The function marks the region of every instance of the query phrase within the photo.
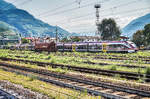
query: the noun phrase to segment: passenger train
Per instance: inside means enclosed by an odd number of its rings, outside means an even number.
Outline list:
[[[123,53],[121,52],[126,53],[132,53],[138,51],[138,49],[134,43],[130,41],[103,41],[101,42],[86,42],[78,43],[80,42],[76,43],[57,43],[56,47],[58,51],[63,52],[67,52],[65,51],[71,52],[75,51],[80,52],[116,52]]]
[[[32,45],[19,45],[21,44],[17,45],[8,47],[3,46],[2,48],[15,49],[24,50],[28,50],[43,51],[54,52],[58,51],[63,52],[116,52],[123,53],[121,52],[126,53],[132,53],[138,51],[138,49],[134,43],[130,41],[109,41],[93,42],[80,42],[64,43],[56,43],[52,41],[53,42],[40,42],[40,43],[38,42]]]

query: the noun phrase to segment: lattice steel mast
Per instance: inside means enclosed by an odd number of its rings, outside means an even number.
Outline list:
[[[100,4],[95,4],[95,6],[94,6],[96,10],[96,24],[97,28],[96,35],[101,37],[101,34],[98,28],[98,25],[100,24],[100,20],[99,22],[100,18],[99,11],[100,13],[99,8],[100,10],[101,6]]]

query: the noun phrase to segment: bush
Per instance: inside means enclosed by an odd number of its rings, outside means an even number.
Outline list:
[[[50,55],[46,58],[49,59],[50,59],[54,56]]]
[[[113,65],[110,70],[112,70],[116,71],[117,69],[118,68],[114,65]]]
[[[149,66],[146,70],[146,74],[149,75],[150,75],[150,68]]]
[[[24,38],[22,38],[21,41],[23,44],[28,43],[30,43],[30,41]]]
[[[51,63],[56,63],[56,60],[53,58],[51,58]]]

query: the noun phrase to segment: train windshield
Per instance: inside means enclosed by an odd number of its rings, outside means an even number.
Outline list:
[[[137,48],[136,44],[130,41],[127,42],[135,48]]]

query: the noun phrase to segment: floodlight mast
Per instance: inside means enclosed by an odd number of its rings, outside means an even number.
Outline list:
[[[101,34],[98,28],[99,22],[100,24],[99,19],[100,19],[99,10],[101,7],[101,5],[99,4],[95,4],[94,8],[96,9],[96,22],[97,30],[96,35],[101,37]]]

